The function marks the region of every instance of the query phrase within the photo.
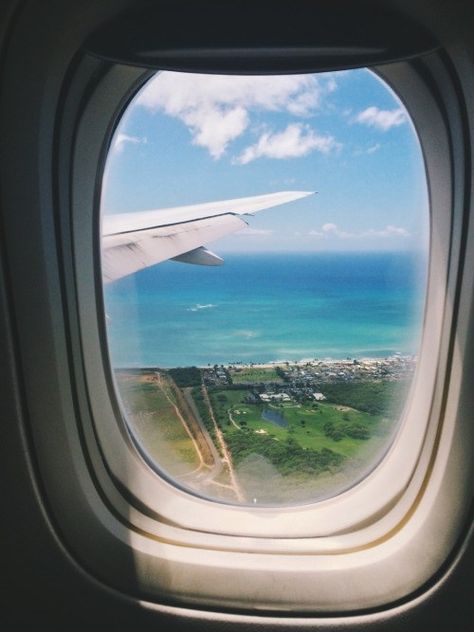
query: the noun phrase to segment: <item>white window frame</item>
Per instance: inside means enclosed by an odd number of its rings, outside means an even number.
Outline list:
[[[468,322],[462,321],[460,301],[472,299],[468,280],[461,288],[463,196],[462,168],[454,168],[453,137],[462,135],[456,116],[443,108],[442,99],[452,101],[453,112],[458,112],[449,76],[437,54],[424,64],[447,90],[440,100],[415,64],[405,62],[376,69],[406,104],[419,135],[426,164],[431,213],[431,246],[424,331],[416,374],[397,435],[382,462],[356,486],[333,498],[296,507],[267,508],[234,506],[207,500],[181,490],[161,476],[145,462],[131,441],[121,412],[105,350],[105,330],[99,262],[99,204],[102,173],[113,128],[133,92],[148,75],[136,68],[115,65],[96,83],[76,116],[70,187],[72,224],[64,223],[63,239],[74,254],[65,270],[74,370],[77,378],[76,415],[63,416],[65,485],[52,484],[52,500],[64,536],[84,564],[107,582],[130,593],[156,601],[245,610],[289,611],[328,613],[366,610],[399,601],[416,591],[438,572],[461,534],[468,507],[464,499],[472,490],[469,448],[473,445],[472,428],[460,418],[457,406],[463,365],[462,348],[457,348],[455,337],[466,335]],[[79,93],[94,63],[90,59],[81,66],[77,83]],[[47,471],[47,448],[38,455]]]

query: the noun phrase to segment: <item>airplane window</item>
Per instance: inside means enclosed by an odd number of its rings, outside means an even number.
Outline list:
[[[154,75],[132,100],[119,121],[110,146],[102,185],[101,222],[105,319],[111,368],[130,435],[147,462],[181,487],[202,496],[224,502],[260,506],[306,503],[330,497],[356,484],[379,464],[402,424],[414,422],[403,417],[416,368],[422,332],[429,244],[429,214],[424,166],[418,140],[407,111],[388,85],[367,69],[319,74],[272,76],[226,76],[165,72]]]

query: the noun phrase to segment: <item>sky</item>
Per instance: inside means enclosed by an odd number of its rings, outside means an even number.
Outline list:
[[[426,247],[428,236],[428,204],[423,160],[416,133],[404,107],[388,86],[367,69],[310,75],[290,75],[259,77],[206,75],[166,72],[157,73],[136,95],[122,117],[113,136],[104,174],[101,207],[105,214],[148,210],[214,201],[289,190],[316,191],[316,195],[265,211],[248,219],[249,227],[208,246],[217,252],[374,251],[414,250]]]

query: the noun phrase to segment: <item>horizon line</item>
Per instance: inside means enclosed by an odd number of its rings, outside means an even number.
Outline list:
[[[243,254],[247,255],[254,254],[403,254],[408,253],[427,254],[429,249],[410,248],[396,249],[330,249],[316,250],[308,249],[286,250],[244,250],[226,250],[219,247],[219,252],[224,255],[239,254]]]

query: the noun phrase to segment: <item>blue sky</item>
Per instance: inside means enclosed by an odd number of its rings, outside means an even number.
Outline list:
[[[249,221],[249,227],[236,234],[209,245],[219,253],[234,251],[293,251],[404,250],[416,249],[427,242],[428,206],[423,162],[416,135],[406,112],[399,100],[383,82],[366,69],[314,75],[291,75],[276,77],[234,77],[164,72],[153,77],[131,102],[114,135],[104,177],[102,208],[105,213],[139,211],[290,190],[318,191],[317,195],[260,213]]]

